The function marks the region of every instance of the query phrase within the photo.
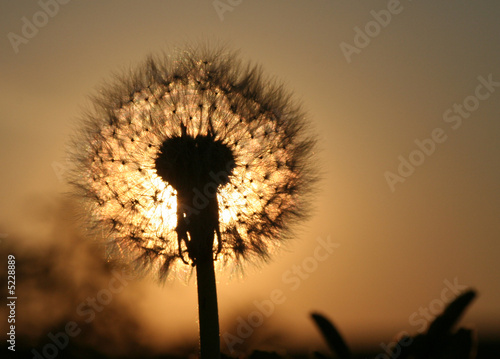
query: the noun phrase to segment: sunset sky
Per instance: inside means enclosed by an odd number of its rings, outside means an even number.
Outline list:
[[[306,111],[318,138],[317,162],[322,176],[314,203],[314,212],[294,238],[265,265],[245,267],[245,276],[217,273],[221,332],[236,334],[239,316],[245,320],[261,303],[281,295],[268,317],[245,342],[263,348],[320,348],[323,344],[308,315],[317,310],[333,320],[351,345],[377,347],[402,331],[417,335],[427,323],[420,310],[440,308],[465,288],[476,288],[479,295],[460,323],[478,330],[479,338],[500,334],[500,41],[500,3],[464,1],[249,1],[59,1],[3,2],[0,6],[0,156],[1,160],[0,247],[34,251],[52,245],[64,248],[59,268],[63,271],[68,257],[74,258],[75,271],[90,272],[87,259],[78,259],[67,224],[54,209],[67,188],[60,179],[66,168],[65,148],[92,93],[112,76],[140,63],[149,54],[167,53],[177,46],[209,43],[239,50],[242,59],[261,65],[265,73],[282,81]],[[163,288],[148,280],[136,282],[117,294],[138,327],[135,339],[144,346],[158,347],[197,342],[196,280],[170,281]],[[39,329],[40,337],[51,329],[51,313],[44,313]],[[47,311],[65,298],[54,294]],[[98,291],[107,282],[102,278],[92,286]],[[73,299],[77,305],[86,298],[77,293]],[[64,310],[53,314],[64,321]],[[68,312],[75,312],[75,305],[68,305]]]

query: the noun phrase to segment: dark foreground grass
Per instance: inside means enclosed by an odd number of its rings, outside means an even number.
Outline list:
[[[327,358],[350,359],[479,359],[500,358],[500,340],[494,341],[477,341],[476,334],[472,329],[455,328],[461,316],[474,299],[476,295],[475,291],[469,290],[463,293],[447,306],[441,315],[435,318],[425,333],[409,337],[400,338],[399,342],[392,348],[393,352],[383,352],[361,353],[350,347],[337,329],[327,317],[318,313],[311,314],[311,318],[330,351],[322,352],[290,353],[289,354],[261,351],[257,349],[247,355],[231,356],[223,354],[222,358],[275,359],[286,358],[311,358],[320,359]],[[197,350],[196,346],[182,350],[185,354],[174,355],[153,353],[139,346],[129,355],[114,356],[109,354],[105,354],[91,347],[70,342],[66,347],[58,351],[56,355],[49,358],[68,359],[85,359],[89,358],[96,359],[167,359],[196,358]],[[8,350],[7,345],[3,345],[1,358],[30,358],[41,359],[47,356],[35,355],[34,348],[38,353],[42,352],[42,345],[38,346],[34,343],[25,343],[22,337],[18,339],[15,352]]]

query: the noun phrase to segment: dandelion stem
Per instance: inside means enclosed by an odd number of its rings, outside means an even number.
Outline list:
[[[220,341],[216,284],[213,257],[213,253],[210,247],[210,251],[205,251],[199,255],[196,261],[197,282],[198,294],[199,323],[200,341],[200,353],[202,359],[207,359],[211,358],[220,359]]]

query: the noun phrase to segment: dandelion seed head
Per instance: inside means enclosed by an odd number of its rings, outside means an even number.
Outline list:
[[[93,228],[111,243],[109,255],[135,261],[140,268],[154,270],[164,279],[168,273],[185,270],[181,254],[190,250],[185,243],[179,243],[179,221],[189,223],[191,216],[200,212],[214,202],[221,237],[214,240],[213,253],[220,251],[217,262],[222,265],[246,260],[265,259],[288,237],[295,222],[304,217],[309,208],[308,194],[315,179],[310,161],[314,142],[308,133],[305,116],[282,87],[264,79],[258,67],[241,64],[232,52],[189,50],[178,53],[174,58],[150,58],[136,70],[115,82],[104,87],[93,99],[93,109],[85,114],[83,128],[74,139],[73,161],[75,165],[69,176],[69,181],[85,204]]]

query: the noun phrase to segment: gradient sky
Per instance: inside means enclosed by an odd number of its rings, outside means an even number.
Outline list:
[[[284,348],[317,341],[317,333],[307,317],[311,311],[320,311],[334,320],[350,344],[376,346],[404,329],[414,335],[420,327],[411,315],[439,300],[446,281],[477,289],[480,295],[461,322],[478,329],[480,338],[500,331],[500,144],[500,21],[500,4],[492,1],[401,1],[384,27],[369,23],[392,1],[242,1],[219,15],[212,1],[113,1],[91,2],[74,0],[63,5],[33,37],[13,46],[10,33],[22,36],[23,16],[30,20],[42,9],[37,1],[2,2],[0,6],[0,141],[1,175],[0,230],[11,238],[20,238],[28,248],[55,238],[41,234],[44,218],[33,218],[33,201],[50,201],[66,189],[56,175],[64,169],[65,146],[92,91],[113,73],[135,65],[151,53],[156,53],[189,43],[209,42],[240,50],[241,58],[261,64],[267,74],[278,77],[305,107],[319,139],[318,163],[323,174],[312,217],[292,242],[269,263],[259,268],[249,268],[242,279],[220,274],[218,287],[222,331],[230,329],[238,316],[245,317],[256,308],[253,302],[269,299],[272,290],[281,290],[286,298],[254,334],[263,343],[276,332]],[[146,281],[140,285],[141,295],[134,293],[135,313],[143,328],[140,341],[156,343],[196,337],[196,292],[193,279],[188,284],[176,282],[160,287]],[[311,265],[319,239],[329,238],[339,246],[324,260]],[[422,162],[405,178],[398,171],[401,159],[411,159]],[[435,147],[419,158],[417,143],[433,137]],[[305,265],[311,272],[301,278],[288,270]],[[402,178],[391,186],[386,178],[388,171]],[[373,35],[363,39],[359,31]],[[342,49],[350,48],[352,52],[348,57]],[[481,82],[491,82],[476,91]]]

